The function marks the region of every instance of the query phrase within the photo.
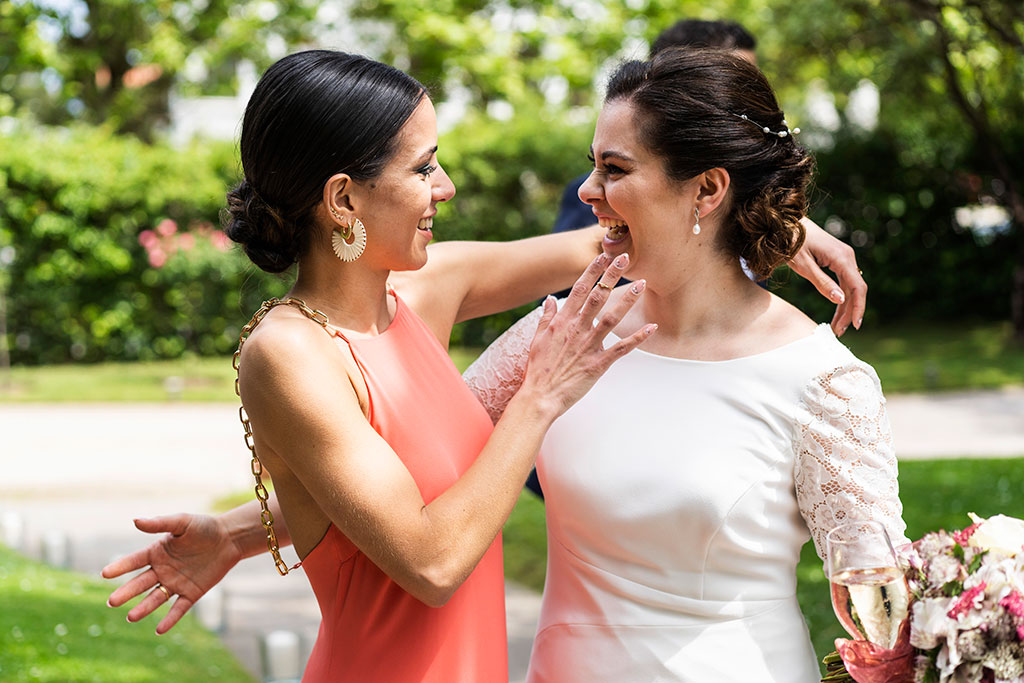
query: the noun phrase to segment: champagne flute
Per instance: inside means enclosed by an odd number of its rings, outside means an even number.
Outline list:
[[[856,640],[866,640],[891,650],[896,644],[902,623],[907,618],[909,605],[909,591],[893,547],[883,525],[875,521],[859,521],[843,524],[831,530],[827,536],[827,560],[832,602],[836,615],[846,631]]]

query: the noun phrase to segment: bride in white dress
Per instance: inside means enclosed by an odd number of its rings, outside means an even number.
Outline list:
[[[664,681],[815,683],[819,669],[796,598],[796,568],[801,547],[810,536],[823,557],[827,532],[838,523],[862,519],[881,520],[896,543],[905,540],[890,431],[877,374],[838,342],[832,331],[750,281],[741,270],[737,255],[762,277],[791,257],[803,238],[800,223],[813,162],[794,140],[766,80],[755,67],[727,55],[704,51],[669,51],[648,62],[628,62],[612,77],[593,140],[594,172],[579,191],[607,231],[605,250],[630,253],[629,278],[646,280],[646,291],[607,341],[625,337],[649,322],[660,325],[654,336],[614,366],[583,399],[558,419],[547,435],[536,465],[545,495],[548,535],[548,566],[542,610],[527,680],[536,683]],[[466,380],[496,419],[519,383],[540,309],[515,325],[466,372]]]

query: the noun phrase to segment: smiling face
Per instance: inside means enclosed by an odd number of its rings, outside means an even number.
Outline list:
[[[437,203],[451,199],[455,193],[455,186],[437,161],[437,135],[435,110],[430,100],[425,96],[400,131],[395,154],[380,175],[371,180],[358,182],[359,189],[353,199],[355,212],[366,227],[368,244],[364,257],[366,262],[384,269],[398,271],[420,269],[427,261],[426,245],[432,240],[432,226]]]
[[[661,271],[679,269],[680,259],[688,247],[704,237],[692,234],[693,216],[698,190],[698,180],[677,181],[668,177],[662,160],[640,141],[634,106],[626,99],[617,99],[606,104],[599,115],[592,146],[595,169],[579,189],[580,200],[591,205],[600,225],[608,229],[603,244],[608,254],[630,253],[630,264],[627,274],[630,278],[656,278]]]

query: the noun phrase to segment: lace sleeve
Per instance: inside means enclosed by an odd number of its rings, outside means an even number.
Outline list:
[[[511,398],[519,388],[524,378],[531,344],[542,314],[542,308],[537,308],[514,324],[504,333],[488,346],[463,374],[463,379],[485,408],[493,421],[497,422]]]
[[[854,362],[814,378],[805,390],[800,412],[795,479],[796,495],[801,512],[811,532],[819,556],[825,561],[827,532],[846,521],[877,520],[885,526],[895,548],[907,542],[898,491],[897,464],[893,449],[891,432],[879,381],[872,367],[859,362]]]

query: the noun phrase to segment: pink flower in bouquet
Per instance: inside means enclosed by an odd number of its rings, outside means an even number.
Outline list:
[[[970,538],[979,527],[981,523],[975,523],[960,531],[952,533],[952,536],[956,543],[962,546],[967,546]]]
[[[195,238],[193,234],[189,233],[182,233],[178,239],[178,247],[185,251],[191,251],[195,245]]]
[[[959,619],[971,609],[980,609],[983,604],[986,584],[983,582],[963,592],[958,600],[947,614],[950,618]]]
[[[1014,618],[1016,625],[1016,631],[1019,639],[1024,643],[1024,598],[1016,591],[1012,591],[1010,594],[1000,600],[999,604]]]

